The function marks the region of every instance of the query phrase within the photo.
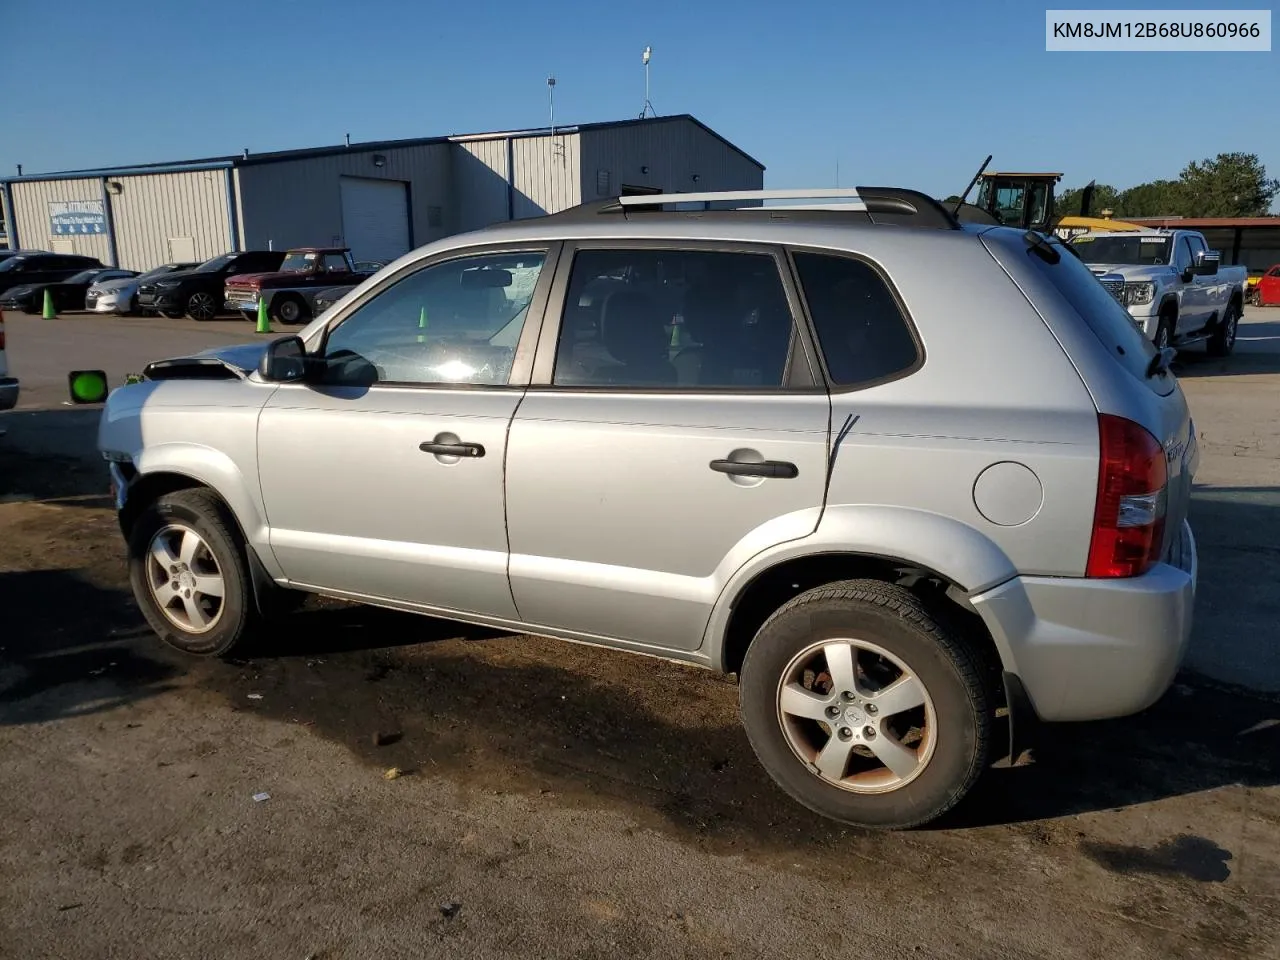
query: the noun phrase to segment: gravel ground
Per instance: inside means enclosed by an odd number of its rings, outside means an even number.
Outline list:
[[[990,770],[970,799],[938,826],[910,833],[871,834],[819,821],[781,795],[760,771],[737,723],[733,682],[667,662],[355,607],[314,602],[238,661],[194,661],[166,651],[147,632],[130,598],[101,465],[80,455],[92,442],[94,414],[65,408],[8,415],[0,448],[0,918],[0,957],[291,958],[726,956],[1280,958],[1280,703],[1208,678],[1243,673],[1276,647],[1275,405],[1280,357],[1258,354],[1230,368],[1201,360],[1184,373],[1205,451],[1196,511],[1205,575],[1195,654],[1203,663],[1151,710],[1127,720],[1049,728],[1030,766]],[[150,340],[151,356],[176,352]],[[57,382],[42,368],[32,381]]]

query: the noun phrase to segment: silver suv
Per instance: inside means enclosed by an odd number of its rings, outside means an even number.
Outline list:
[[[863,826],[904,827],[930,821],[955,805],[1003,749],[1029,720],[1090,720],[1141,711],[1167,690],[1188,642],[1196,577],[1195,543],[1185,518],[1198,451],[1187,405],[1167,362],[1068,247],[1040,234],[960,223],[928,196],[897,188],[857,188],[828,205],[760,206],[764,192],[628,197],[450,238],[409,253],[354,289],[295,337],[151,364],[143,381],[114,391],[101,418],[100,447],[110,466],[138,604],[160,637],[190,654],[221,655],[303,591],[664,657],[739,674],[742,722],[762,765],[784,791],[822,815]]]

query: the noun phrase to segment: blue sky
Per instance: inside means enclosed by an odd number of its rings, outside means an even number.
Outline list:
[[[1273,103],[1280,88],[1280,54],[1045,53],[1044,6],[1026,2],[765,2],[761,0],[652,0],[644,4],[583,3],[247,0],[59,0],[52,4],[10,0],[4,13],[8,90],[0,101],[0,172],[34,172],[340,143],[347,131],[358,141],[546,125],[548,116],[546,76],[555,73],[557,123],[634,118],[643,105],[642,48],[653,46],[652,100],[659,113],[692,113],[766,164],[769,187],[832,185],[838,159],[841,183],[909,185],[941,195],[961,190],[987,152],[996,155],[991,167],[1065,171],[1064,187],[1094,179],[1121,187],[1176,174],[1189,161],[1225,151],[1257,152],[1273,176],[1280,176],[1280,128]],[[1165,1],[1159,8],[1210,6]]]

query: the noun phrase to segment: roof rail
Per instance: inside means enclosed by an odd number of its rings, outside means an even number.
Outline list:
[[[937,200],[921,192],[905,188],[860,186],[855,188],[782,189],[645,194],[631,195],[591,202],[550,215],[559,220],[590,220],[605,214],[621,214],[627,218],[663,215],[699,219],[745,218],[790,221],[828,222],[832,220],[941,229],[959,229],[959,221]],[[754,200],[753,205],[711,208],[710,204],[734,203]],[[795,201],[816,201],[763,206],[759,202],[772,200]],[[673,205],[704,204],[704,209],[678,209]]]
[[[621,206],[646,206],[663,203],[720,202],[752,200],[801,199],[841,199],[861,201],[860,195],[857,188],[832,188],[828,189],[791,189],[718,191],[689,193],[645,194],[619,197],[617,201]],[[864,209],[860,202],[855,204],[842,204],[841,209],[846,208],[860,210]]]

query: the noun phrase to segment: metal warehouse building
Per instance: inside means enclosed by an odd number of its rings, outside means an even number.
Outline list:
[[[230,251],[347,244],[358,260],[389,259],[444,236],[497,222],[548,214],[597,198],[632,193],[762,189],[764,166],[692,116],[679,115],[551,128],[354,144],[187,161],[14,177],[1,180],[8,246],[91,255],[110,265],[141,271],[166,261],[199,261]]]

